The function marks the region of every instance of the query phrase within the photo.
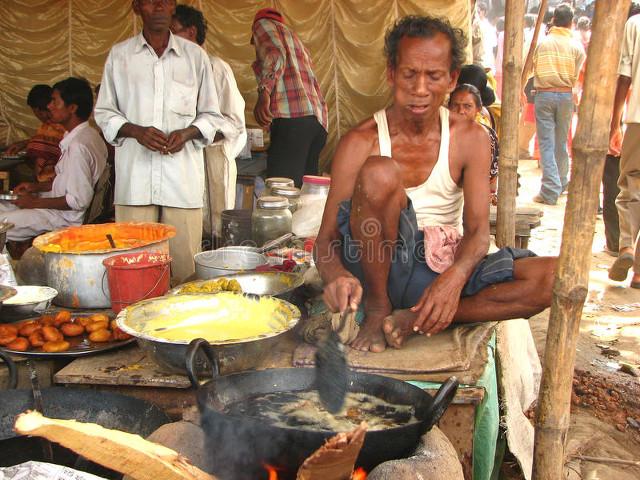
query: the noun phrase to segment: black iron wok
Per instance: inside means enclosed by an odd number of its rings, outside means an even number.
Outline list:
[[[42,388],[43,415],[59,419],[74,419],[79,421],[97,423],[107,428],[116,429],[140,435],[145,437],[170,420],[164,412],[151,403],[135,398],[123,395],[92,390],[62,387]],[[30,460],[46,461],[42,453],[42,439],[20,436],[14,432],[13,428],[16,416],[25,411],[34,409],[33,391],[26,389],[0,391],[0,466],[11,466]],[[69,450],[53,444],[53,457],[54,463],[73,467],[108,478],[121,478],[122,475],[89,462]],[[8,355],[0,351],[0,356],[10,370],[10,388],[16,388],[15,366]]]
[[[214,474],[224,480],[230,480],[263,478],[264,464],[279,467],[278,476],[282,479],[293,478],[302,462],[336,432],[311,431],[298,428],[282,428],[270,425],[253,418],[242,416],[234,416],[224,413],[227,405],[252,396],[280,392],[306,391],[315,389],[315,370],[311,368],[288,368],[246,372],[218,377],[214,352],[209,349],[207,341],[200,339],[190,343],[186,358],[186,366],[191,382],[197,390],[197,401],[201,416],[201,424],[209,440]],[[369,431],[356,464],[368,471],[384,461],[406,457],[413,451],[422,435],[436,424],[454,397],[458,386],[458,381],[453,376],[443,384],[434,397],[417,387],[402,381],[378,375],[349,372],[349,391],[369,394],[394,404],[413,405],[419,422],[385,430]],[[195,373],[195,357],[202,350],[211,362],[215,378],[201,385]]]

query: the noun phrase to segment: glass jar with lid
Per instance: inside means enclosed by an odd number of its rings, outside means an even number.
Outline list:
[[[293,187],[275,186],[271,188],[272,195],[285,197],[289,202],[289,209],[292,214],[298,209],[299,205],[300,193],[300,189]]]
[[[303,182],[301,190],[301,203],[304,203],[306,198],[312,201],[322,198],[327,198],[331,183],[331,179],[329,177],[306,175],[303,178]]]
[[[272,187],[294,187],[294,180],[289,178],[283,177],[270,177],[265,180],[265,187],[264,192],[261,196],[268,196],[272,195]]]
[[[265,243],[292,231],[292,216],[287,198],[279,196],[267,196],[258,198],[256,207],[252,214],[252,237],[257,246],[261,246]]]

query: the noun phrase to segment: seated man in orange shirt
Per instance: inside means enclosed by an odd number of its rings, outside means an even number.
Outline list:
[[[55,176],[55,166],[61,155],[59,144],[64,135],[65,131],[62,125],[51,122],[51,115],[47,107],[51,100],[52,90],[48,85],[39,84],[34,86],[30,91],[27,97],[27,103],[31,108],[34,114],[42,123],[33,137],[15,143],[8,147],[4,154],[14,155],[21,151],[26,150],[27,155],[32,162],[35,173],[34,181],[43,182],[52,180]]]

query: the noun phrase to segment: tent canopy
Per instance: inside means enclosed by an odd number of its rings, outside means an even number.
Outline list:
[[[252,16],[257,10],[268,6],[277,8],[284,14],[286,21],[300,36],[311,53],[317,75],[329,109],[329,136],[322,163],[326,165],[340,136],[388,102],[383,46],[386,29],[398,18],[410,14],[427,14],[446,17],[452,24],[468,34],[470,27],[469,1],[465,0],[189,0],[185,2],[203,11],[209,27],[205,47],[208,52],[219,56],[230,64],[247,105],[247,124],[255,124],[252,111],[257,96],[255,80],[251,67],[255,54],[250,42]],[[132,11],[130,0],[1,0],[0,5],[0,56],[3,60],[3,67],[0,71],[0,144],[9,143],[31,134],[37,126],[37,121],[26,104],[27,93],[35,83],[51,84],[72,75],[86,78],[95,86],[100,80],[106,56],[111,46],[139,32],[142,24]]]

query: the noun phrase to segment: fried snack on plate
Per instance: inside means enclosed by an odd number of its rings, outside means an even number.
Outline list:
[[[69,322],[61,325],[60,330],[64,336],[71,337],[82,335],[85,331],[85,327],[79,324]]]
[[[55,325],[55,321],[56,315],[42,315],[40,319],[40,324],[43,326],[51,326]]]
[[[112,328],[112,332],[113,340],[121,341],[129,339],[133,337],[119,328],[120,327],[114,326],[116,327]]]
[[[89,335],[89,340],[93,342],[100,343],[109,342],[112,338],[111,332],[106,329],[101,329],[91,332]]]
[[[52,326],[46,326],[42,328],[42,332],[44,339],[48,342],[57,342],[63,340],[63,336],[61,332],[56,328]]]
[[[88,333],[91,333],[100,330],[107,330],[108,328],[108,322],[104,321],[99,321],[88,324],[85,328]]]
[[[41,329],[42,327],[39,322],[35,321],[36,320],[32,320],[24,323],[20,325],[19,331],[19,335],[23,337],[28,337],[36,331]]]
[[[42,349],[44,352],[51,353],[57,353],[65,351],[70,348],[70,343],[64,340],[58,341],[50,341],[43,344]]]
[[[14,325],[7,324],[5,325],[0,325],[0,345],[5,346],[13,341],[17,338],[18,334],[18,328]]]
[[[81,325],[84,327],[85,327],[89,324],[94,322],[93,321],[90,317],[77,317],[74,319],[74,323]]]
[[[101,313],[97,313],[96,314],[92,314],[89,318],[94,322],[106,322],[108,323],[110,319],[108,315]]]
[[[56,315],[54,319],[54,324],[57,328],[58,327],[63,324],[68,322],[71,321],[71,312],[66,310],[60,310]]]
[[[30,343],[29,342],[26,338],[22,337],[17,337],[15,340],[10,343],[6,345],[6,348],[17,351],[26,351],[29,347]]]
[[[32,333],[28,338],[30,345],[35,348],[41,347],[44,345],[45,341],[44,336],[43,338],[42,330],[37,330]]]

